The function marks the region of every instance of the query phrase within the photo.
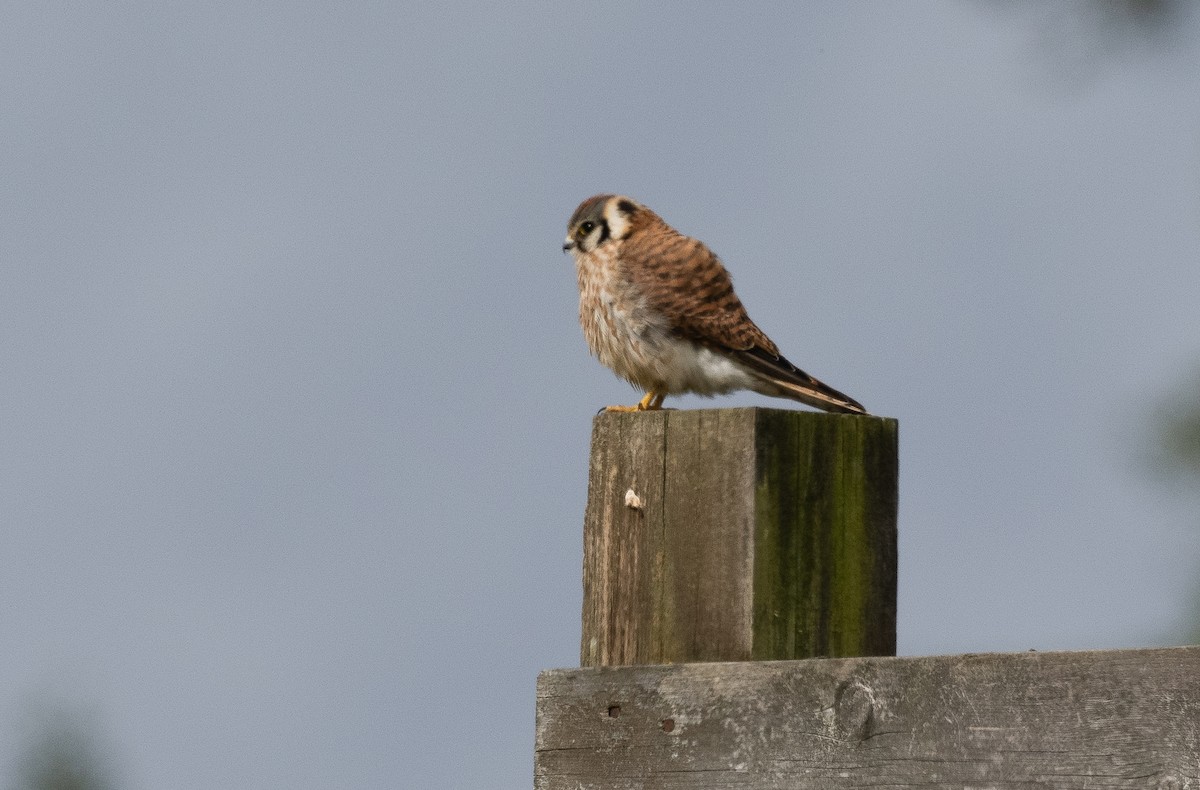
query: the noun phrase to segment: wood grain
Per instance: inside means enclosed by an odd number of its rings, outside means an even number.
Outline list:
[[[889,654],[895,650],[897,440],[895,420],[785,410],[749,408],[600,414],[594,420],[587,509],[585,514],[581,662],[584,666]]]
[[[538,680],[535,786],[539,790],[730,790],[781,790],[785,788],[1148,788],[1174,790],[1200,787],[1200,647],[1137,650],[694,664],[546,671]]]

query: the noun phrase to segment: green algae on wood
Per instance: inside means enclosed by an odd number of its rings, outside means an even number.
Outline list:
[[[751,408],[599,414],[594,421],[584,540],[584,590],[581,663],[585,666],[894,654],[895,647],[897,427],[892,419]]]

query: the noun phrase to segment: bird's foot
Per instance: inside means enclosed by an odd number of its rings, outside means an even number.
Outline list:
[[[611,412],[631,413],[632,412],[661,410],[663,402],[666,396],[665,392],[659,393],[651,391],[646,394],[638,404],[631,406],[624,406],[618,405],[605,407],[604,411]]]

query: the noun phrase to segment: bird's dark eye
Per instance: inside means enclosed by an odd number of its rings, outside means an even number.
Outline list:
[[[579,227],[579,235],[584,236],[590,234],[595,227],[595,223],[588,221],[584,221]]]

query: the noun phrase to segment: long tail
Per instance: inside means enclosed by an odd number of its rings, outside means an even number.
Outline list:
[[[867,415],[865,408],[855,400],[814,378],[798,368],[782,356],[771,354],[757,347],[749,350],[737,352],[737,358],[754,374],[762,380],[763,388],[758,391],[764,394],[790,398],[829,412]]]

